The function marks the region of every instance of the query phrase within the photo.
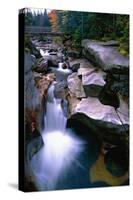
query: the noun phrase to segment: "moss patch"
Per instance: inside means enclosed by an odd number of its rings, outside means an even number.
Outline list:
[[[108,185],[115,186],[121,185],[126,181],[128,180],[128,172],[126,172],[123,176],[117,177],[113,175],[107,170],[104,160],[104,156],[100,153],[98,158],[94,164],[92,166],[90,170],[90,179],[91,183],[97,182],[101,181],[107,183]]]

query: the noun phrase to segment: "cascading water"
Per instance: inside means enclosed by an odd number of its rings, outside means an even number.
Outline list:
[[[40,55],[41,53],[42,57],[47,56],[49,56],[49,53],[47,49],[45,52],[41,49],[40,50]]]
[[[69,73],[67,74],[71,73],[71,70],[67,68],[66,69],[62,69],[64,68],[62,67],[64,63],[62,62],[61,62],[57,65],[59,65],[58,70],[59,71],[65,73]]]
[[[61,99],[55,99],[54,96],[54,85],[51,85],[51,87],[49,89],[47,97],[47,102],[46,109],[47,107],[46,114],[44,117],[45,127],[45,132],[50,131],[59,130],[63,131],[65,130],[66,122],[66,118],[63,113],[61,106]]]
[[[44,116],[45,128],[43,132],[42,131],[42,136],[44,143],[44,145],[39,152],[35,154],[31,160],[30,165],[32,171],[34,183],[35,183],[38,190],[50,190],[55,189],[61,176],[62,178],[63,173],[67,173],[72,167],[73,163],[77,163],[77,165],[80,165],[77,158],[84,149],[84,142],[73,134],[71,131],[66,129],[66,120],[67,120],[63,113],[63,111],[61,107],[61,99],[56,99],[54,96],[54,85],[51,85],[48,91],[46,107],[46,115]]]

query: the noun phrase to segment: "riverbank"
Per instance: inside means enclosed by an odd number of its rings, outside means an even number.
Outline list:
[[[128,181],[128,156],[129,130],[128,85],[128,72],[129,74],[128,58],[122,57],[117,51],[116,47],[113,46],[114,42],[110,42],[102,44],[91,41],[83,41],[82,53],[62,45],[57,44],[50,41],[39,41],[34,39],[31,41],[37,52],[37,58],[30,53],[26,53],[26,64],[30,59],[30,64],[24,65],[30,67],[30,68],[25,71],[27,79],[26,84],[28,89],[25,97],[27,102],[26,107],[26,134],[30,133],[31,137],[27,136],[27,143],[32,142],[33,136],[33,129],[38,131],[41,135],[42,130],[45,129],[45,123],[43,122],[43,118],[46,112],[47,92],[52,82],[55,85],[54,96],[61,99],[61,104],[64,114],[67,118],[67,128],[71,129],[81,138],[87,141],[87,145],[92,145],[90,141],[96,145],[96,150],[90,148],[82,164],[88,166],[88,171],[84,177],[88,174],[87,178],[85,182],[79,181],[79,186],[71,186],[77,188],[83,186],[83,187],[115,185],[121,185]],[[104,157],[116,149],[122,149],[123,155],[119,152],[117,155],[118,160],[113,155],[110,162],[112,166],[112,170],[109,172],[103,172],[103,176],[99,175],[93,177],[97,170],[101,170],[103,165],[106,167]],[[37,141],[36,149],[32,148],[33,155],[42,148],[43,144],[40,146]],[[69,187],[66,177],[64,181],[66,186],[62,187]],[[122,168],[122,172],[119,177],[117,172]],[[62,180],[58,187],[61,188],[63,184]],[[116,175],[109,175],[114,171]],[[106,184],[99,184],[99,181],[103,182]],[[126,161],[125,164],[120,161],[122,160]],[[89,158],[91,162],[87,164]],[[34,123],[33,128],[30,126]],[[27,105],[29,101],[31,105]],[[74,185],[77,181],[76,178]]]

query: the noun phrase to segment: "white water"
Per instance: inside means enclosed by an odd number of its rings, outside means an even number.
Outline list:
[[[71,70],[67,68],[65,69],[62,68],[63,62],[61,62],[58,64],[59,68],[58,66],[58,71],[65,73],[71,73]]]
[[[84,147],[84,142],[82,141],[78,138],[70,131],[66,130],[66,119],[63,114],[63,111],[62,111],[60,99],[55,99],[54,96],[54,85],[52,85],[49,89],[47,97],[46,114],[44,117],[45,124],[45,128],[43,132],[42,133],[42,137],[44,142],[44,146],[42,148],[38,153],[34,155],[31,161],[31,168],[33,176],[33,179],[35,183],[38,190],[50,190],[55,189],[56,185],[57,184],[60,177],[62,177],[63,173],[65,173],[71,169],[72,167],[73,162],[78,162],[77,159],[80,153],[83,151]]]
[[[53,131],[58,130],[64,131],[65,129],[66,123],[66,119],[63,113],[61,106],[61,99],[55,99],[54,96],[54,85],[52,85],[49,89],[47,97],[46,114],[44,117],[45,127],[45,132]]]
[[[45,56],[49,56],[49,54],[48,50],[44,51],[41,49],[40,48],[40,53],[42,56],[43,58]]]

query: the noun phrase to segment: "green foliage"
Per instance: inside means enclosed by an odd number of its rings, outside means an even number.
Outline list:
[[[81,43],[81,40],[87,38],[95,40],[101,40],[105,41],[110,40],[118,40],[124,43],[128,44],[129,40],[129,16],[127,15],[108,14],[104,13],[92,13],[84,12],[64,11],[58,11],[54,17],[55,21],[54,22],[54,28],[55,30],[55,26],[58,31],[62,31],[71,35],[72,43],[74,47],[79,47]]]
[[[100,40],[104,41],[113,40],[117,40],[124,45],[120,48],[120,52],[123,54],[128,54],[129,50],[129,15],[116,14],[96,13],[83,12],[67,11],[60,11],[52,10],[48,15],[46,10],[43,12],[34,13],[29,10],[26,14],[26,19],[25,21],[26,25],[45,26],[50,26],[52,29],[52,31],[64,32],[64,35],[66,34],[71,35],[72,45],[73,47],[78,48],[79,48],[81,44],[81,40],[87,38],[94,40]],[[55,38],[56,41],[60,43],[59,38]],[[60,39],[63,41],[64,36]]]
[[[25,50],[26,52],[30,52],[30,45],[29,47],[30,39],[30,38],[26,33],[25,37],[25,41],[24,39],[25,43]]]
[[[62,45],[62,38],[60,37],[54,37],[54,40],[53,41],[57,44]]]
[[[31,25],[33,24],[33,17],[32,13],[28,11],[26,14],[25,20],[25,24],[30,26]]]
[[[72,35],[72,39],[73,43],[72,42],[73,47],[78,48],[81,46],[81,38],[82,40],[81,35],[81,30],[80,29],[76,29]]]
[[[120,54],[124,56],[128,56],[129,54],[129,47],[128,43],[121,43],[121,44],[118,50],[119,50]]]

